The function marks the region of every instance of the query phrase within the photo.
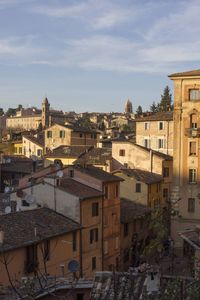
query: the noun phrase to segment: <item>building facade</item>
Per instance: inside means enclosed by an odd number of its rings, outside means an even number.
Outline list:
[[[174,136],[173,132],[174,128],[173,123],[173,112],[158,112],[158,113],[148,116],[136,119],[136,143],[142,146],[173,156],[173,142]]]
[[[173,188],[171,197],[173,206],[172,229],[171,227],[172,236],[175,242],[175,247],[182,248],[183,243],[179,235],[179,232],[194,228],[194,226],[200,223],[200,217],[199,213],[200,209],[200,156],[199,154],[200,138],[200,70],[194,71],[173,74],[168,77],[174,81],[174,136],[176,137],[174,140],[174,150],[173,173]]]

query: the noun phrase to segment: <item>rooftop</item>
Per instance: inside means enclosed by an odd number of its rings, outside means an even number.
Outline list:
[[[41,147],[44,147],[44,134],[41,135],[37,137],[31,136],[24,136],[24,138],[25,138],[32,142],[33,143],[34,143]]]
[[[161,175],[147,171],[139,169],[121,169],[118,171],[114,171],[117,172],[115,173],[120,172],[128,176],[129,177],[133,177],[138,181],[148,184],[152,184],[161,182],[163,179],[163,177]]]
[[[172,111],[169,111],[165,112],[160,112],[143,117],[139,117],[134,120],[137,122],[154,121],[173,121],[173,113]]]
[[[169,75],[168,77],[178,77],[193,76],[200,76],[200,69],[198,69],[196,70],[188,71],[184,72],[174,73]]]
[[[3,249],[5,251],[23,247],[36,243],[41,240],[50,239],[57,236],[65,234],[69,232],[77,230],[80,228],[80,224],[79,224],[72,220],[47,208],[42,208],[38,209],[13,213],[0,216],[0,230],[4,232],[4,236]],[[35,229],[36,228],[37,233],[35,236]]]
[[[88,151],[88,149],[92,147],[88,146],[74,146],[62,145],[56,148],[51,152],[48,153],[44,156],[49,157],[64,157],[62,158],[69,157],[78,158],[79,156],[87,151]]]
[[[75,180],[71,178],[62,178],[60,181],[60,185],[57,187],[82,199],[91,198],[100,197],[103,195],[102,192],[83,184],[78,182]]]
[[[87,166],[84,167],[80,165],[76,165],[74,168],[79,171],[97,179],[103,182],[118,182],[123,180],[121,178],[116,176],[112,174],[102,170],[96,167],[87,165]]]
[[[120,204],[120,210],[121,214],[120,218],[122,223],[128,223],[133,221],[136,219],[144,217],[148,214],[149,214],[151,210],[147,206],[140,204],[139,203],[128,199],[122,198],[121,197]]]
[[[112,159],[112,153],[111,149],[107,148],[90,148],[89,151],[81,155],[77,161],[81,163],[86,161],[88,163],[86,164],[101,165],[106,165],[108,161]]]

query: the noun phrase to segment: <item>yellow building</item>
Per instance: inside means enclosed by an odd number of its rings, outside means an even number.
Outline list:
[[[41,159],[43,157],[44,151],[44,138],[43,134],[39,135],[39,134],[36,136],[23,136],[22,139],[22,143],[24,157],[25,156],[29,158]]]
[[[187,229],[191,229],[200,223],[200,217],[199,213],[200,209],[200,157],[199,151],[200,143],[200,70],[187,72],[171,74],[169,78],[174,81],[174,134],[175,138],[174,141],[173,184],[173,189],[171,197],[174,209],[173,213],[171,233],[177,248],[182,247],[182,241],[178,233]]]
[[[142,170],[136,169],[121,169],[113,173],[124,180],[120,184],[120,197],[122,197],[133,201],[137,203],[145,205],[151,208],[159,208],[165,206],[165,202],[163,198],[162,191],[162,186],[163,178],[161,175]]]
[[[174,136],[173,131],[173,112],[159,112],[149,116],[135,119],[136,125],[136,143],[140,145],[163,153],[168,154],[173,156],[173,140]]]
[[[49,152],[44,156],[44,163],[45,167],[46,167],[57,162],[62,162],[63,165],[71,165],[79,158],[81,154],[83,154],[88,151],[90,147],[86,146],[71,146],[64,145],[60,146],[51,151],[47,151]]]
[[[96,146],[99,134],[98,132],[88,129],[82,127],[78,127],[71,125],[63,125],[55,124],[45,130],[45,150],[52,150],[62,145],[81,146]]]

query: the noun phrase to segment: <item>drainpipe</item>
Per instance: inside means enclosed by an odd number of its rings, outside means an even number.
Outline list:
[[[82,247],[83,249],[82,244],[82,229],[83,231],[82,226],[82,204],[80,200],[79,199],[80,207],[80,213],[79,211],[80,215],[80,222],[81,226],[80,233],[80,275],[81,279],[83,276],[82,261],[83,259],[82,258],[83,252]]]
[[[153,166],[153,152],[151,148],[150,150],[150,171],[152,174]]]

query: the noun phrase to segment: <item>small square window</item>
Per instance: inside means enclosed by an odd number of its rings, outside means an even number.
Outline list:
[[[196,155],[196,142],[193,142],[193,141],[189,143],[189,155]]]
[[[119,156],[125,156],[125,150],[124,149],[120,149],[119,152]]]
[[[198,89],[190,89],[189,92],[189,100],[191,101],[200,100],[200,90]]]
[[[144,124],[144,128],[145,130],[149,130],[150,128],[150,123],[149,122],[145,122]]]

